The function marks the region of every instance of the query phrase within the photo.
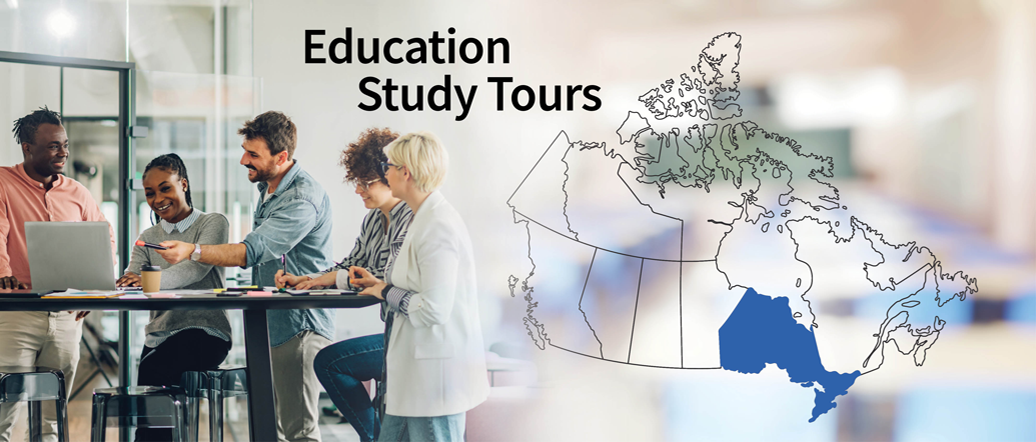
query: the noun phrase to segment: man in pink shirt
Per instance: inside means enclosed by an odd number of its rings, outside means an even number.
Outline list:
[[[81,183],[62,175],[69,154],[67,136],[58,114],[45,107],[15,121],[13,133],[21,146],[24,162],[10,167],[0,167],[0,288],[31,288],[24,223],[31,221],[106,221],[89,192]],[[67,387],[70,393],[79,357],[79,344],[82,332],[80,319],[89,312],[24,312],[0,311],[0,366],[42,366],[60,369],[64,372]],[[0,442],[9,442],[20,403],[5,403],[0,406]],[[43,404],[44,440],[56,440],[56,413],[50,402]]]

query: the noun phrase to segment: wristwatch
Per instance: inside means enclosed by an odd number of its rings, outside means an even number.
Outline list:
[[[201,257],[201,245],[199,244],[195,244],[194,252],[190,255],[190,260],[195,261],[199,261]]]

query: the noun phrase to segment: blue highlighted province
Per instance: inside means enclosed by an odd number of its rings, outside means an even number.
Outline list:
[[[757,293],[754,289],[749,288],[719,331],[720,361],[722,369],[749,374],[759,374],[769,362],[786,371],[791,381],[807,388],[813,387],[816,395],[814,408],[809,422],[813,422],[820,416],[836,406],[835,401],[836,397],[847,393],[848,388],[853,385],[860,372],[842,373],[826,370],[821,362],[814,331],[796,322],[786,297],[771,298]]]

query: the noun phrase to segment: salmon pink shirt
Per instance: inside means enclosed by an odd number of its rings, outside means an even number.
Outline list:
[[[107,221],[89,191],[81,184],[73,179],[59,174],[53,182],[50,190],[45,189],[44,184],[34,180],[27,175],[23,163],[8,167],[0,167],[0,277],[15,275],[19,282],[31,284],[24,224],[35,221]],[[109,223],[112,240],[113,256],[115,256],[115,245],[114,234]]]

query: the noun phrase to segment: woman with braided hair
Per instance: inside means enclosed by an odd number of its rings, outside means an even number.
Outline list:
[[[166,311],[151,311],[138,372],[138,385],[179,385],[183,372],[214,369],[224,360],[231,347],[231,330],[227,312],[220,310],[170,310]],[[223,214],[205,213],[193,207],[187,170],[181,158],[175,154],[166,154],[153,159],[146,167],[143,174],[143,182],[146,199],[155,216],[155,224],[140,234],[139,240],[154,244],[169,240],[177,240],[197,244],[224,244],[228,242],[229,223]],[[134,245],[131,259],[125,273],[117,282],[117,286],[139,286],[141,281],[140,271],[143,267],[156,266],[162,268],[161,289],[212,289],[225,287],[224,268],[187,260],[171,265],[152,249]],[[137,431],[137,440],[171,440],[171,429],[142,428]]]

